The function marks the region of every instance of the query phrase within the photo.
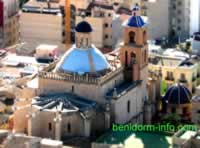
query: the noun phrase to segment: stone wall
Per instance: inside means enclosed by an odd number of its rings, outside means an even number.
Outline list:
[[[62,116],[62,129],[61,127],[62,131],[61,129],[62,133],[61,131],[63,137],[82,136],[84,136],[84,123],[83,119],[84,120],[80,115],[80,113],[75,113],[73,114],[67,114]],[[69,128],[71,129],[68,129]]]
[[[100,113],[93,113],[91,114],[95,115],[88,119],[92,127],[88,129],[85,129],[85,121],[84,117],[82,117],[80,112],[75,112],[77,113],[62,113],[61,122],[61,130],[60,135],[62,139],[65,139],[71,137],[76,137],[85,136],[86,132],[91,133],[92,130],[94,134],[95,131],[99,131],[102,132],[105,128],[104,114]],[[34,118],[28,120],[31,120],[31,124],[29,121],[28,127],[28,131],[31,131],[32,134],[30,135],[45,138],[57,139],[56,138],[56,123],[54,120],[56,116],[56,112],[48,110],[45,111],[37,112]]]
[[[30,100],[17,102],[16,105],[17,108],[16,109],[14,112],[14,131],[16,132],[23,133],[27,133],[27,128],[28,120],[27,116],[31,109],[30,107],[31,99]]]
[[[114,122],[116,123],[123,124],[128,122],[133,119],[133,117],[138,115],[141,112],[143,112],[143,91],[141,91],[141,87],[137,87],[133,89],[132,89],[124,95],[119,98],[118,100],[114,100],[112,101],[112,105],[111,110],[112,108],[112,113],[114,113]],[[130,101],[130,111],[128,114],[128,101]]]
[[[73,89],[73,93],[74,93],[80,96],[96,101],[100,103],[105,103],[105,94],[111,89],[112,89],[118,84],[122,83],[123,79],[123,73],[122,69],[119,69],[119,70],[112,72],[111,73],[106,75],[98,80],[91,81],[83,80],[82,82],[81,79],[83,79],[84,78],[80,76],[80,80],[81,81],[78,81],[78,77],[76,80],[71,78],[68,78],[71,80],[67,80],[56,78],[58,76],[55,74],[49,74],[49,73],[46,75],[52,75],[50,76],[45,76],[39,77],[39,90],[40,94],[53,93],[61,93],[65,92],[72,93],[72,87]]]

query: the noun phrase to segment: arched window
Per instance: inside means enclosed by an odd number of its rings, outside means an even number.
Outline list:
[[[71,131],[71,125],[72,124],[68,123],[67,127],[69,134]]]
[[[131,64],[137,63],[136,62],[136,54],[133,52],[131,52]]]
[[[143,43],[146,44],[147,40],[146,30],[145,32],[144,30],[143,35]]]
[[[90,39],[86,38],[86,47],[90,46],[89,45],[89,40]]]
[[[130,110],[130,99],[127,103],[127,111],[129,114]]]
[[[48,127],[50,132],[52,129],[52,124],[49,122]]]
[[[115,87],[117,84],[117,80],[115,80]]]
[[[131,43],[135,43],[135,32],[131,31],[129,34],[129,42]]]
[[[128,53],[129,52],[125,51],[125,67],[129,66],[128,65]]]
[[[144,61],[146,64],[147,60],[147,50],[145,50],[144,53]]]
[[[80,43],[80,47],[83,47],[84,45],[84,38],[81,38]]]
[[[183,114],[186,114],[188,112],[188,108],[186,107],[184,107],[183,110]]]
[[[176,108],[174,107],[171,108],[171,113],[176,113]]]
[[[72,93],[74,93],[74,86],[72,86]]]

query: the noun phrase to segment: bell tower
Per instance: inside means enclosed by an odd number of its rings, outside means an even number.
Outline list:
[[[147,35],[147,28],[145,23],[140,14],[139,6],[136,4],[132,11],[132,16],[127,20],[129,21],[125,24],[124,33],[124,43],[121,48],[120,51],[120,58],[121,62],[124,67],[124,72],[125,80],[129,81],[133,81],[142,80],[146,82],[147,82],[148,72],[147,68],[148,62],[148,54]]]

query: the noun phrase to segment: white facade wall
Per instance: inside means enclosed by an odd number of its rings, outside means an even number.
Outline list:
[[[190,21],[191,19],[190,26],[190,35],[192,35],[196,32],[200,31],[200,1],[198,0],[191,0],[191,8],[190,19],[191,17]]]
[[[150,1],[145,3],[147,8],[148,25],[149,35],[149,39],[153,39],[152,40],[161,38],[163,37],[167,37],[169,33],[169,0],[160,0],[154,1],[150,0]]]

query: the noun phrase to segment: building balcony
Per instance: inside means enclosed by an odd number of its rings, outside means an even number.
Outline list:
[[[187,83],[187,80],[185,79],[179,79],[179,82],[182,83]]]
[[[168,81],[173,81],[176,80],[172,77],[165,77],[165,80]]]

